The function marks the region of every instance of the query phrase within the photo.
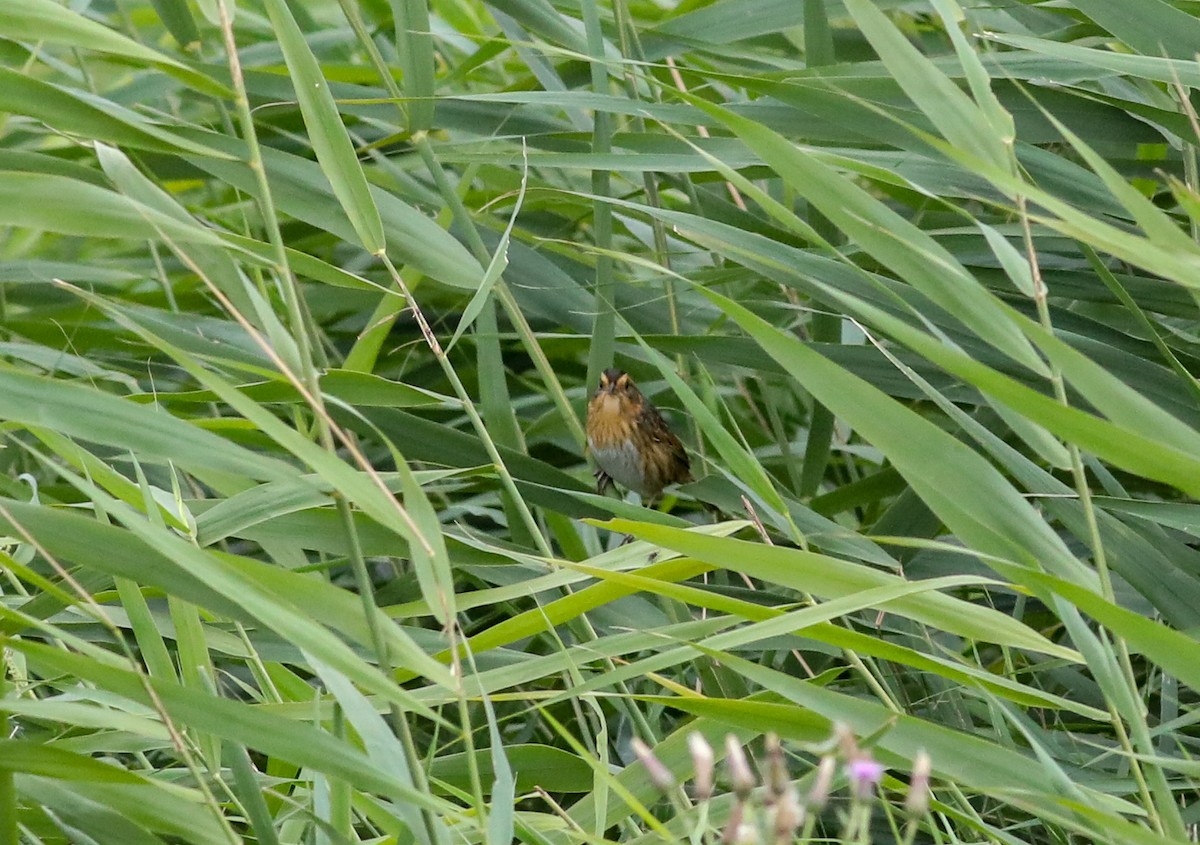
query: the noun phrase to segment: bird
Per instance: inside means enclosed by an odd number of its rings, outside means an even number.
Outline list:
[[[598,493],[604,495],[615,483],[642,496],[646,502],[653,500],[667,485],[692,481],[689,457],[681,441],[670,429],[659,411],[640,391],[628,374],[615,367],[601,373],[598,387],[589,402],[586,427],[588,450],[598,467],[595,472]]]

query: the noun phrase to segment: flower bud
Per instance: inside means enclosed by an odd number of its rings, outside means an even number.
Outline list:
[[[705,800],[712,796],[714,775],[714,751],[703,735],[698,732],[693,731],[688,736],[687,740],[695,774],[694,781],[696,799]]]
[[[828,800],[837,763],[836,758],[830,755],[821,758],[816,771],[811,789],[807,798],[807,806],[814,811],[819,811],[824,807]]]
[[[923,750],[919,750],[914,759],[909,788],[905,802],[905,812],[911,818],[918,818],[923,816],[928,812],[930,796],[931,757]]]
[[[789,785],[779,797],[774,807],[774,840],[777,845],[792,845],[796,832],[804,818],[804,809],[800,804],[798,794],[794,786]]]
[[[667,767],[656,757],[651,749],[637,737],[631,740],[631,747],[638,759],[643,765],[651,783],[662,792],[669,792],[675,785],[675,778]]]
[[[834,733],[834,738],[840,749],[842,757],[847,760],[851,760],[858,756],[858,750],[857,741],[853,731],[849,726],[841,722],[836,722],[833,727]]]
[[[769,793],[769,800],[775,800],[785,792],[790,784],[786,762],[781,744],[777,735],[773,733],[768,733],[765,741],[767,756],[767,770],[765,778]]]
[[[753,825],[744,824],[745,812],[745,803],[741,800],[737,800],[731,809],[721,839],[722,845],[748,845],[752,842],[758,840]],[[747,838],[744,828],[748,828],[750,832],[754,832],[754,840]]]
[[[726,763],[734,792],[741,801],[747,800],[754,790],[756,783],[740,741],[735,735],[729,733],[726,737]]]

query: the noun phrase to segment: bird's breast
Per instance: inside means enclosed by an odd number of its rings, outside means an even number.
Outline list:
[[[587,421],[587,432],[590,446],[605,446],[629,439],[632,433],[634,418],[623,408],[619,398],[612,396],[597,397],[590,405]]]
[[[589,438],[589,450],[597,464],[618,484],[625,488],[644,493],[646,488],[646,479],[644,463],[638,450],[631,439],[604,442],[603,446],[594,439]]]

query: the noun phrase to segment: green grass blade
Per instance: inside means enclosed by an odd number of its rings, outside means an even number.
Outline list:
[[[276,33],[294,83],[296,94],[314,152],[360,242],[367,251],[375,254],[385,250],[386,242],[382,221],[326,80],[317,61],[284,0],[264,0],[264,5]]]

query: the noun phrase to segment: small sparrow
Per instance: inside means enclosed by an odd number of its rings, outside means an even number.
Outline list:
[[[658,410],[639,390],[627,373],[615,368],[606,370],[601,374],[599,387],[589,402],[587,421],[588,450],[598,466],[595,473],[598,492],[603,495],[615,483],[638,493],[647,501],[652,500],[669,484],[691,481],[689,458],[680,440],[670,430]]]

